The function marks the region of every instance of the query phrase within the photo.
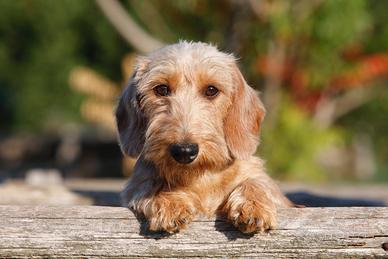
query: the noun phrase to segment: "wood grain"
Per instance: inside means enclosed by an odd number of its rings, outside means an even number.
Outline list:
[[[46,206],[0,206],[0,258],[64,258],[121,258],[174,257],[178,258],[197,257],[245,257],[268,258],[309,258],[313,257],[326,258],[338,257],[343,258],[388,258],[388,251],[383,250],[383,244],[388,242],[388,208],[309,208],[280,210],[278,228],[268,233],[262,233],[251,236],[243,235],[228,224],[219,219],[199,219],[193,222],[188,229],[176,235],[166,236],[161,233],[146,233],[144,225],[140,223],[127,208],[88,206],[56,207]]]

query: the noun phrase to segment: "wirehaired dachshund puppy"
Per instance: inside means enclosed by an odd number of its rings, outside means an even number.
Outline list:
[[[124,154],[138,159],[134,169],[123,193],[125,205],[146,218],[151,231],[165,231],[172,233],[184,229],[197,214],[208,216],[216,214],[224,215],[236,227],[245,233],[264,231],[276,226],[276,208],[292,205],[267,174],[262,160],[253,156],[259,143],[258,137],[265,110],[257,94],[245,81],[236,64],[236,60],[233,55],[218,51],[216,47],[208,44],[182,41],[155,51],[147,56],[138,58],[134,73],[127,88],[122,92],[116,112],[116,117],[120,146]]]

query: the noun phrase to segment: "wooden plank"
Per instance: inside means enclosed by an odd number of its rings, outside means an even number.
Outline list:
[[[276,230],[251,236],[242,234],[221,220],[209,219],[197,219],[183,232],[170,236],[159,233],[150,234],[144,231],[144,223],[140,224],[130,211],[125,208],[89,206],[55,207],[45,206],[0,206],[0,258],[37,258],[41,257],[60,258],[66,257],[75,258],[95,258],[174,257],[178,258],[197,257],[248,257],[271,258],[309,258],[313,257],[326,258],[331,257],[352,258],[369,257],[388,258],[388,251],[383,250],[383,243],[388,242],[388,208],[320,208],[284,209],[279,211],[279,225]]]

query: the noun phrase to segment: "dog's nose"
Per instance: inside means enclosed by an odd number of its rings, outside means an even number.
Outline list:
[[[171,155],[178,163],[187,164],[192,163],[190,162],[194,161],[198,154],[199,149],[197,144],[189,143],[174,143],[176,144],[171,144],[169,147],[169,151]]]

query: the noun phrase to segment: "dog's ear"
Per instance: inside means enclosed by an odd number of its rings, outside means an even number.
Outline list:
[[[234,91],[231,102],[232,102],[224,122],[224,134],[230,151],[235,158],[242,159],[247,159],[255,152],[259,141],[259,135],[261,123],[265,115],[265,109],[256,91],[249,86],[246,82],[236,65],[233,69]]]
[[[137,83],[144,71],[145,63],[145,59],[138,58],[135,70],[127,86],[120,97],[119,100],[115,115],[116,117],[116,122],[119,135],[119,142],[122,152],[131,157],[138,157],[142,150],[144,145],[147,122],[145,115],[140,109],[139,100],[140,97],[138,91]]]

